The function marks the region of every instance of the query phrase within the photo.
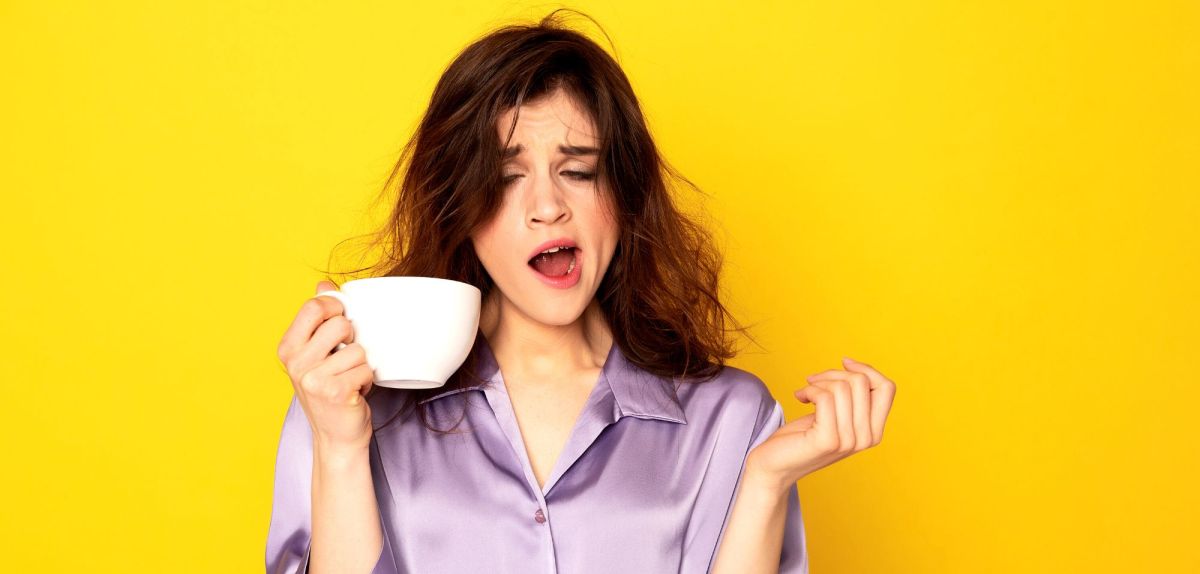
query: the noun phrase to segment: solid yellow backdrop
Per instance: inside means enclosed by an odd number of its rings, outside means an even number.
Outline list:
[[[609,32],[668,159],[713,197],[704,203],[727,255],[727,300],[760,341],[734,362],[767,380],[792,420],[812,410],[791,397],[809,373],[840,366],[843,354],[873,364],[900,386],[883,444],[805,478],[799,483],[814,572],[1196,572],[1200,567],[1193,544],[1197,495],[1197,301],[1200,18],[1196,2],[1145,2],[1123,8],[1096,2],[824,2],[789,3],[577,2]],[[6,572],[258,572],[262,567],[278,433],[292,389],[275,356],[276,344],[301,302],[311,296],[335,242],[366,230],[382,213],[367,208],[442,70],[460,48],[495,24],[542,15],[559,4],[485,3],[14,3],[0,4],[3,224],[2,349],[0,531]]]

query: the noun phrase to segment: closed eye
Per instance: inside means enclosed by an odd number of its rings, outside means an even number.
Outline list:
[[[569,171],[563,171],[562,174],[578,181],[589,181],[594,179],[596,174],[593,172]],[[505,176],[502,181],[506,184],[510,183],[518,178],[523,177],[522,174],[510,174],[512,175]]]

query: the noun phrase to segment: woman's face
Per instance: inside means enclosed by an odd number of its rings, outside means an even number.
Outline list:
[[[610,197],[606,188],[597,196],[598,175],[596,169],[598,146],[594,126],[586,111],[561,89],[542,99],[522,106],[503,162],[504,194],[502,203],[493,219],[471,236],[475,252],[500,291],[501,304],[543,324],[563,326],[575,322],[592,301],[614,253],[619,231],[612,215]],[[576,247],[564,253],[535,258],[546,243],[564,238]],[[499,120],[497,127],[501,143],[507,137],[514,111],[509,109]]]

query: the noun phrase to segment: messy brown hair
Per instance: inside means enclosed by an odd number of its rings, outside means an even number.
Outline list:
[[[617,61],[596,42],[567,26],[558,8],[534,24],[509,24],[493,30],[464,48],[441,75],[423,117],[383,186],[382,199],[397,191],[387,222],[371,236],[379,254],[374,264],[348,272],[369,276],[427,276],[469,283],[482,291],[484,301],[495,285],[474,252],[470,236],[489,221],[502,203],[502,153],[508,143],[500,141],[496,126],[503,113],[563,89],[590,114],[600,146],[596,172],[611,196],[620,232],[615,253],[595,296],[613,335],[613,341],[630,362],[648,372],[680,382],[705,382],[716,376],[737,352],[727,334],[746,331],[719,301],[719,281],[722,259],[707,229],[678,208],[670,195],[676,183],[700,193],[696,186],[667,163],[659,153],[632,87]],[[475,369],[478,344],[442,388],[409,390],[398,410],[383,426],[431,395],[483,383]],[[432,430],[427,413],[419,407],[421,423]],[[368,393],[392,391],[376,384]]]

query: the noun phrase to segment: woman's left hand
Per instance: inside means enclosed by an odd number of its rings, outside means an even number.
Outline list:
[[[857,452],[881,443],[884,426],[896,392],[896,385],[869,365],[845,358],[842,362],[847,370],[829,370],[807,376],[808,385],[793,393],[802,402],[815,404],[815,412],[786,423],[747,455],[746,472],[752,472],[761,480],[786,488],[804,476]]]

